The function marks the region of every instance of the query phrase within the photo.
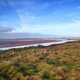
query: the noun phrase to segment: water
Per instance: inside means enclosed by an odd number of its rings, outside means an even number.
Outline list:
[[[34,46],[32,47],[36,47],[40,45],[43,46],[49,46],[55,44],[62,44],[67,42],[71,42],[75,40],[63,40],[61,41],[53,42],[41,43],[33,44],[20,46],[10,47],[6,47],[0,48],[0,50],[7,50],[15,48],[21,48],[30,47]]]

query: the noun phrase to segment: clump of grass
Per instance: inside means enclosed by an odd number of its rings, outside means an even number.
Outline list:
[[[42,79],[45,80],[50,80],[50,77],[48,72],[44,72],[42,76]]]
[[[60,63],[58,60],[51,59],[47,59],[47,64],[53,65],[57,66],[61,64]]]
[[[4,73],[2,74],[0,74],[0,80],[10,80],[8,76]]]
[[[42,76],[42,80],[57,80],[56,75],[52,75],[51,77],[50,73],[45,71]]]
[[[38,71],[36,65],[30,64],[21,64],[19,68],[18,69],[19,72],[23,73],[24,76],[29,75],[35,75]]]

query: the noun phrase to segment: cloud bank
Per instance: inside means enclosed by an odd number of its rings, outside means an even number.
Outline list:
[[[0,26],[0,33],[2,33],[13,32],[15,30],[13,28],[6,26]]]

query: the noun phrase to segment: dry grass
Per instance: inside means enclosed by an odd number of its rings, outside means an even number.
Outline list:
[[[66,44],[55,45],[47,47],[40,47],[42,46],[29,48],[18,49],[14,49],[6,51],[0,52],[0,80],[80,80],[80,43],[78,40],[77,42],[65,43]]]

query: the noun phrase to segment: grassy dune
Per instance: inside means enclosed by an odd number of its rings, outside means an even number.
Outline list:
[[[49,47],[41,47],[43,46],[35,47],[19,49],[13,49],[5,51],[0,51],[0,80],[80,80],[80,42],[78,41],[74,42],[69,42],[64,44],[48,46]]]

